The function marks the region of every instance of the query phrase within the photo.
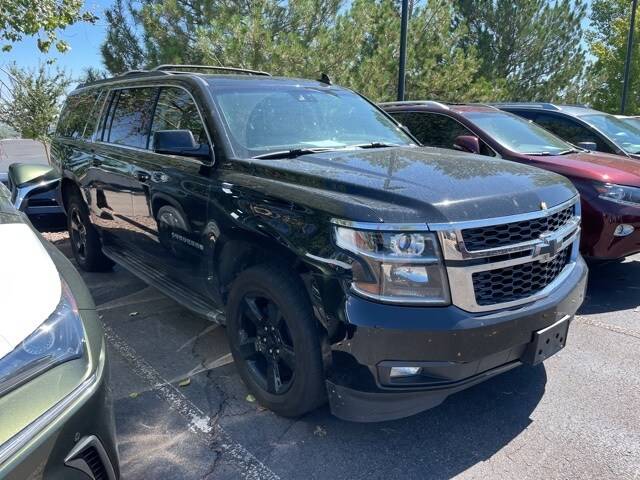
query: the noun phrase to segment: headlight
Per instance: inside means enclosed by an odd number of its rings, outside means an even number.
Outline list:
[[[61,299],[56,309],[44,323],[11,352],[0,359],[0,396],[17,387],[59,364],[79,358],[84,354],[84,331],[75,302],[67,285],[63,282]]]
[[[640,207],[640,188],[636,187],[624,186],[612,184],[603,184],[599,185],[596,185],[596,189],[599,193],[600,198],[624,205],[636,206]]]
[[[360,261],[353,264],[352,269],[353,278],[352,289],[360,294],[386,302],[443,305],[450,303],[449,287],[437,240],[433,233],[417,232],[385,232],[360,230],[339,226],[335,226],[336,245],[357,255]]]

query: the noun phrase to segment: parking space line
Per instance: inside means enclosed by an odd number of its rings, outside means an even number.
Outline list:
[[[104,325],[105,336],[110,345],[120,354],[129,365],[132,371],[146,382],[154,393],[187,421],[190,429],[209,445],[213,444],[219,450],[242,477],[249,480],[279,480],[278,476],[240,444],[232,440],[228,433],[208,416],[173,385],[169,383],[148,363],[136,354],[134,349],[118,336],[110,326]]]
[[[576,318],[582,323],[593,326],[609,330],[610,331],[624,335],[640,339],[640,332],[634,330],[611,324],[590,319],[583,316],[576,316]]]

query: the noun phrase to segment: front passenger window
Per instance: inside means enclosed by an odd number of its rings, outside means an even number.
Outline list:
[[[160,93],[154,115],[151,131],[150,144],[149,148],[153,150],[153,141],[154,133],[158,131],[169,130],[187,130],[191,131],[196,142],[200,144],[208,144],[207,134],[196,105],[193,99],[189,93],[181,88],[169,87],[163,87]]]

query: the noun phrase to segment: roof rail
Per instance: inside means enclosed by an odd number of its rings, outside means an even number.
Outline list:
[[[392,106],[396,105],[401,106],[417,106],[422,105],[429,106],[435,106],[443,109],[450,110],[450,107],[446,104],[442,102],[430,100],[414,101],[408,100],[410,101],[401,101],[383,102],[378,104],[381,106]]]
[[[552,103],[548,102],[497,102],[488,104],[492,106],[503,107],[522,107],[537,108],[547,110],[552,110],[559,111],[560,107]]]
[[[185,65],[177,64],[162,64],[150,70],[151,71],[180,71],[181,69],[194,70],[208,70],[246,74],[250,75],[271,76],[271,74],[263,71],[233,67],[219,66],[200,65],[184,64]]]

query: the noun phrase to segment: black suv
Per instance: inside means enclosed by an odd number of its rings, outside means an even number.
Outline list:
[[[494,104],[498,108],[518,115],[534,122],[572,144],[591,150],[620,155],[640,160],[640,129],[615,116],[580,105],[557,105],[549,103],[510,103],[508,104]]]
[[[73,250],[78,264],[86,270],[102,270],[118,263],[189,308],[226,325],[231,350],[241,377],[260,402],[281,415],[298,416],[329,400],[333,413],[344,419],[372,421],[404,417],[441,403],[448,395],[524,363],[537,364],[565,346],[569,324],[584,295],[587,270],[578,252],[580,206],[575,188],[560,176],[514,163],[477,156],[472,162],[454,150],[424,149],[381,109],[352,91],[321,81],[271,77],[261,72],[203,67],[164,66],[153,71],[137,72],[77,88],[68,98],[52,147],[54,162],[62,175],[61,194],[67,213]]]

